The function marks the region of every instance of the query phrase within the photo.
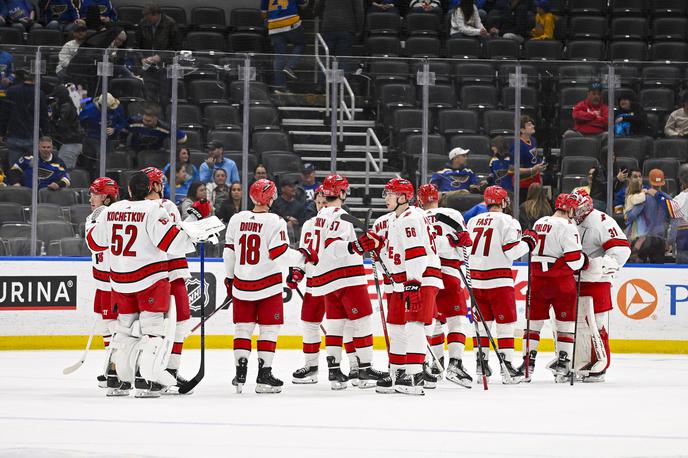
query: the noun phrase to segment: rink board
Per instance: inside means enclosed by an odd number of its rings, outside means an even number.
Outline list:
[[[0,258],[0,349],[70,349],[83,348],[95,318],[92,302],[95,288],[92,278],[90,258]],[[612,298],[614,305],[609,324],[613,350],[619,352],[644,353],[688,353],[688,266],[665,265],[661,266],[634,265],[625,267],[618,275],[612,287]],[[301,348],[300,297],[285,287],[285,321],[278,344],[278,348]],[[226,297],[224,285],[224,268],[221,260],[214,259],[206,262],[205,299],[206,314],[222,304]],[[206,345],[211,348],[231,348],[233,327],[229,311],[222,310],[206,324]],[[527,273],[525,265],[518,265],[513,268],[516,284],[516,296],[520,327],[525,327],[525,302],[527,287]],[[187,283],[195,322],[200,316],[201,291],[198,276],[200,264],[197,259],[189,261],[194,278]],[[378,304],[370,265],[367,264],[370,294],[377,317]],[[379,320],[375,320],[375,348],[385,348]],[[187,340],[187,348],[199,347],[200,339],[196,334]],[[551,339],[543,340],[543,350],[551,349]],[[95,338],[95,346],[102,346],[102,339]],[[547,327],[542,336],[550,336]]]

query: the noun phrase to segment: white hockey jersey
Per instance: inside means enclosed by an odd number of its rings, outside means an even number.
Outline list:
[[[389,270],[393,260],[388,257],[388,229],[390,224],[396,219],[396,215],[394,212],[390,212],[378,217],[373,224],[371,231],[384,239],[384,244],[380,252],[380,259]],[[387,276],[386,274],[382,273],[382,277],[384,285],[384,293],[392,292],[391,280]],[[375,264],[374,268],[378,268]]]
[[[92,273],[96,286],[96,290],[107,291],[111,291],[110,276],[110,271],[109,250],[97,252],[92,252]],[[108,208],[104,206],[96,208],[86,219],[85,226],[85,232],[87,233],[95,226],[98,216]]]
[[[507,214],[500,212],[487,212],[476,216],[468,221],[468,230],[473,241],[469,258],[472,286],[479,289],[486,289],[502,287],[514,287],[512,268],[513,262],[528,252],[528,245],[521,240],[521,228],[518,220]]]
[[[186,279],[191,277],[186,256],[183,256],[168,254],[168,264],[169,280],[173,281],[177,279]],[[160,200],[163,207],[168,213],[174,223],[182,221],[181,216],[177,207],[173,202],[167,199]]]
[[[437,220],[436,215],[439,213],[444,214],[460,224],[465,231],[466,228],[462,214],[455,209],[443,207],[438,208],[426,210],[430,223],[434,229],[436,246],[441,265],[441,270],[443,275],[448,275],[460,279],[460,275],[459,270],[464,261],[462,249],[457,249],[451,246],[447,237],[449,233],[456,232],[453,228]]]
[[[578,231],[574,222],[556,216],[546,216],[537,220],[534,225],[534,230],[537,234],[537,244],[531,255],[532,274],[538,276],[548,276],[555,277],[565,275],[569,275],[574,271],[580,270],[584,263],[584,259]]]
[[[190,238],[172,221],[170,216],[159,201],[146,200],[140,201],[123,200],[112,204],[100,214],[95,224],[87,233],[87,242],[90,249],[96,252],[103,252],[109,249],[110,257],[110,277],[112,290],[123,293],[135,293],[143,290],[160,280],[168,278],[168,258],[167,253],[184,254],[194,250],[194,246]]]
[[[233,278],[233,296],[240,300],[254,301],[267,298],[282,293],[283,271],[287,266],[297,266],[303,268],[303,255],[297,251],[289,248],[286,221],[274,213],[243,211],[232,216],[227,227],[225,248],[223,254],[225,269],[228,278]]]
[[[589,258],[589,268],[581,272],[581,281],[588,282],[611,282],[614,274],[603,275],[601,269],[604,262],[603,257],[607,256],[615,260],[620,268],[626,263],[631,253],[631,248],[626,236],[613,218],[603,212],[596,210],[592,210],[577,228],[581,238],[582,250]]]
[[[305,221],[301,229],[301,238],[299,244],[299,248],[304,248],[316,252],[318,251],[319,240],[315,237],[320,237],[320,234],[315,232],[315,217]],[[310,292],[310,288],[307,281],[313,277],[313,265],[307,263],[304,268],[306,281],[306,292]]]
[[[309,281],[308,285],[313,296],[322,296],[346,287],[363,285],[367,287],[367,280],[363,264],[362,256],[357,254],[351,254],[348,249],[349,243],[357,239],[354,227],[351,223],[342,220],[341,216],[346,213],[343,209],[336,207],[325,207],[320,210],[314,221],[314,246],[318,246],[319,263],[313,268],[313,276]]]
[[[422,286],[433,286],[439,288],[443,288],[440,260],[435,246],[434,231],[424,210],[417,207],[411,207],[389,223],[387,247],[388,256],[392,261],[388,266],[394,282],[394,291],[403,292],[403,283],[414,280],[420,282]]]

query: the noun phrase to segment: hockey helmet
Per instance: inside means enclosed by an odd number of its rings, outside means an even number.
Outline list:
[[[272,200],[276,199],[277,195],[277,188],[274,182],[266,179],[260,179],[253,183],[250,188],[249,193],[251,200],[257,205],[269,205]]]
[[[594,208],[592,199],[587,192],[583,189],[576,189],[571,193],[571,197],[577,199],[577,208],[574,215],[574,219],[578,225],[591,213]]]
[[[402,195],[406,197],[407,201],[410,201],[413,197],[414,193],[414,189],[413,184],[409,181],[405,179],[401,178],[393,178],[386,183],[383,193],[383,198],[389,193],[394,193],[398,195]]]
[[[114,179],[107,177],[99,177],[93,181],[89,188],[89,193],[97,195],[103,195],[108,196],[114,199],[118,198],[119,194],[119,188],[118,184]]]
[[[575,211],[578,207],[578,201],[577,197],[570,194],[564,193],[560,193],[557,197],[555,201],[555,211],[560,210],[566,212],[571,209]]]
[[[494,185],[486,188],[484,192],[484,201],[487,206],[496,205],[503,205],[504,201],[507,204],[503,206],[510,206],[510,200],[508,196],[508,192],[503,188],[499,186]]]
[[[140,170],[148,176],[149,181],[151,185],[155,183],[164,184],[165,182],[165,176],[163,172],[159,169],[154,167],[147,167]]]
[[[338,174],[333,174],[326,177],[323,182],[322,187],[322,192],[325,197],[339,197],[342,191],[348,194],[349,190],[349,185],[348,180],[344,177]]]
[[[418,188],[417,196],[418,200],[421,205],[425,205],[432,202],[439,202],[439,192],[436,186],[432,184],[424,184]]]

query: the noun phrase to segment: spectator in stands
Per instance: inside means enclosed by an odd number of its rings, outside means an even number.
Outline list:
[[[678,175],[681,188],[681,192],[673,199],[679,210],[680,218],[672,220],[669,235],[669,242],[673,247],[676,258],[676,262],[680,264],[688,264],[688,164],[683,164],[679,169]]]
[[[200,177],[200,181],[207,184],[212,180],[213,170],[220,168],[224,169],[230,182],[241,181],[236,163],[232,160],[224,157],[224,146],[221,142],[214,140],[209,143],[208,148],[208,157],[204,163],[200,167],[199,171]]]
[[[491,140],[491,146],[492,158],[489,164],[490,171],[487,182],[488,185],[496,185],[513,192],[512,179],[509,173],[509,168],[511,164],[511,161],[509,153],[510,147],[508,142],[503,136],[497,136]]]
[[[36,20],[36,9],[33,3],[28,0],[6,0],[8,24],[27,32],[35,27],[38,28],[43,27]]]
[[[538,152],[536,140],[534,136],[535,132],[535,126],[534,121],[529,115],[522,115],[520,123],[520,138],[518,146],[518,152],[516,152],[516,145],[512,143],[509,152],[510,162],[510,172],[512,175],[512,186],[506,189],[515,190],[513,177],[515,160],[515,154],[520,154],[520,182],[518,186],[520,201],[525,201],[530,184],[534,183],[538,183],[542,184],[542,174],[547,165],[542,154]]]
[[[262,179],[268,179],[272,180],[272,178],[267,171],[267,168],[262,164],[257,164],[253,172],[253,176],[250,178],[248,188],[256,181]],[[248,204],[251,205],[251,201],[250,198]]]
[[[190,154],[187,148],[181,147],[178,152],[176,159],[176,164],[181,164],[184,166],[185,176],[185,181],[190,184],[195,181],[200,181],[200,176],[198,168],[190,162]],[[168,163],[163,169],[163,171],[166,176],[169,175],[170,164]]]
[[[501,17],[499,19],[498,26],[490,29],[490,33],[500,35],[504,38],[514,40],[521,44],[523,43],[528,35],[528,0],[511,0],[508,9],[504,10]]]
[[[526,200],[520,205],[519,212],[519,220],[522,230],[528,229],[532,229],[535,222],[540,218],[545,216],[549,216],[553,214],[552,208],[548,200],[543,187],[540,183],[531,183],[529,187]]]
[[[55,88],[52,94],[53,100],[51,107],[51,120],[54,134],[53,139],[59,146],[59,157],[64,161],[67,168],[70,171],[76,167],[78,157],[82,154],[83,131],[81,127],[79,115],[75,103],[70,94],[70,90],[65,85],[59,84]]]
[[[105,26],[109,26],[117,22],[118,18],[117,14],[110,0],[82,0],[80,10],[80,16],[85,19],[88,28],[95,30],[100,30]]]
[[[590,195],[593,201],[593,205],[595,209],[605,212],[606,211],[607,191],[606,186],[607,182],[606,175],[606,170],[602,165],[593,167],[588,171],[587,178],[587,185],[575,189],[583,189]],[[619,183],[617,186],[617,180],[615,180],[613,191],[621,187]]]
[[[556,17],[550,11],[550,7],[549,0],[536,0],[535,3],[536,9],[535,26],[531,31],[531,39],[536,40],[550,40],[554,39]]]
[[[160,107],[154,104],[147,104],[143,111],[143,115],[137,115],[131,118],[129,123],[131,136],[130,142],[133,150],[137,152],[144,150],[162,150],[165,140],[169,139],[170,135],[170,129],[168,124],[160,120]],[[187,137],[183,130],[177,129],[176,136],[178,144],[183,144],[187,141]]]
[[[302,187],[305,194],[305,200],[313,200],[316,189],[322,184],[315,178],[315,166],[311,163],[307,163],[303,165],[302,176]]]
[[[76,54],[79,48],[83,43],[87,36],[87,27],[83,24],[77,24],[72,32],[73,39],[65,43],[62,47],[58,55],[58,63],[56,69],[56,74],[60,80],[65,81],[67,78],[66,69],[72,59]]]
[[[315,13],[316,17],[321,17],[320,30],[331,55],[340,56],[351,56],[355,36],[360,35],[362,32],[364,21],[364,15],[362,2],[355,0],[319,0],[316,2]],[[345,61],[340,64],[345,72],[350,72],[352,67],[351,62]]]
[[[268,32],[276,55],[273,60],[274,76],[274,82],[278,94],[286,90],[286,76],[293,80],[299,79],[294,70],[298,64],[299,56],[303,52],[306,42],[305,34],[298,11],[300,7],[306,6],[308,0],[284,0],[277,2],[270,0],[262,0],[261,9],[268,22]],[[292,44],[291,56],[287,58],[287,44]]]
[[[216,216],[226,223],[230,220],[233,215],[241,210],[242,188],[240,182],[233,182],[230,187],[230,198],[224,200],[216,212]]]
[[[213,207],[215,212],[216,213],[224,201],[230,198],[230,188],[227,184],[227,174],[225,170],[221,168],[213,170],[213,181],[207,185],[208,199]]]
[[[297,188],[297,180],[287,176],[280,179],[280,196],[274,201],[270,210],[286,220],[289,234],[290,240],[299,240],[300,234],[300,228],[305,220],[305,204],[296,198]]]
[[[666,137],[683,137],[688,136],[688,91],[685,91],[682,95],[681,99],[682,103],[682,107],[671,113],[667,119],[664,130]]]
[[[42,18],[43,22],[47,28],[66,32],[70,32],[78,25],[86,25],[84,20],[79,18],[79,14],[76,3],[72,0],[40,0],[39,7],[42,13]]]
[[[8,162],[12,164],[19,160],[22,156],[33,155],[34,96],[35,87],[33,76],[24,70],[17,70],[15,74],[15,84],[7,89],[0,111],[0,137],[5,137],[5,143],[8,149]],[[50,128],[45,94],[39,90],[39,128],[42,134],[48,133]]]
[[[489,36],[489,32],[482,24],[478,10],[475,4],[472,0],[463,0],[455,9],[451,11],[451,25],[450,36],[480,37],[481,39],[485,39]]]
[[[397,6],[397,0],[370,0],[370,4],[367,12],[391,12],[399,14],[400,12]]]
[[[615,180],[620,184],[614,194],[614,214],[623,214],[626,202],[627,191],[631,182],[638,182],[642,190],[642,170],[634,168],[629,171],[625,169],[619,170]]]
[[[171,63],[172,53],[164,53],[160,51],[179,51],[182,46],[182,37],[174,20],[170,17],[162,13],[161,7],[156,3],[149,3],[144,7],[143,14],[144,18],[140,22],[136,32],[138,48],[149,51],[143,53],[143,57],[140,62],[143,70],[145,96],[147,100],[161,106],[165,106],[170,100],[171,95],[170,82],[168,81],[166,64]]]
[[[175,196],[174,200],[175,204],[180,205],[187,195],[191,185],[194,181],[188,178],[186,167],[184,163],[177,162],[175,168],[175,174],[174,178],[175,188]],[[169,180],[165,180],[163,187],[163,194],[166,199],[171,199],[171,193],[169,184]],[[169,163],[167,169],[169,172]]]
[[[608,122],[608,107],[602,100],[601,94],[602,88],[602,84],[598,82],[593,82],[588,91],[586,98],[574,106],[572,114],[574,123],[573,130],[568,130],[563,134],[564,138],[575,136],[597,135],[605,139],[607,134]]]
[[[500,23],[501,19],[508,11],[510,4],[510,0],[491,0],[488,5],[488,0],[477,0],[476,3],[479,9],[485,11],[485,15],[481,13],[481,18],[485,24],[487,29],[491,31],[496,30]],[[461,0],[451,0],[450,9],[456,3],[457,7]]]
[[[440,192],[445,192],[458,191],[464,193],[476,193],[480,192],[479,183],[476,175],[471,169],[466,167],[467,158],[470,150],[464,149],[460,147],[455,147],[449,153],[449,158],[451,167],[439,171],[433,174],[431,178],[430,183],[435,185]]]
[[[442,16],[443,12],[441,4],[439,0],[411,0],[409,4],[410,11],[415,12],[424,12],[438,14]]]
[[[200,182],[195,182],[190,185],[186,198],[185,197],[180,205],[180,212],[183,219],[189,214],[188,210],[192,207],[208,204],[209,206],[207,189],[205,184]],[[212,206],[211,208],[211,215],[212,213]]]
[[[47,188],[52,190],[56,190],[61,188],[70,186],[69,176],[64,163],[61,159],[54,154],[52,138],[48,137],[40,137],[38,148],[39,153],[38,174],[38,185],[39,189]],[[20,158],[11,168],[8,174],[8,181],[15,186],[19,186],[32,187],[33,171],[33,154]]]
[[[615,128],[615,137],[644,135],[647,130],[647,118],[642,107],[628,95],[623,95],[618,98],[618,104],[616,109]]]
[[[85,137],[83,141],[82,158],[81,165],[95,175],[98,169],[99,161],[101,122],[101,112],[102,96],[98,96],[93,101],[88,103],[84,106],[79,114],[80,122],[85,133]],[[106,152],[114,150],[114,147],[121,142],[128,131],[129,127],[126,117],[118,99],[108,93],[106,98],[107,114],[107,124],[105,128],[106,138]]]
[[[6,95],[6,91],[14,81],[13,59],[12,55],[8,52],[0,49],[0,97],[4,97]]]

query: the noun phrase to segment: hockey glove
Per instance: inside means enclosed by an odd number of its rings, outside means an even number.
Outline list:
[[[297,249],[304,256],[306,264],[307,263],[309,263],[313,265],[317,265],[319,260],[317,252],[313,250],[306,248],[301,248]]]
[[[613,258],[609,256],[605,255],[602,257],[602,261],[601,270],[603,275],[610,275],[618,272],[620,267],[617,261]]]
[[[528,247],[531,252],[533,251],[537,243],[537,234],[534,230],[527,229],[523,231],[522,240],[522,241],[526,243]]]
[[[406,310],[410,312],[418,312],[421,307],[421,292],[420,294],[421,283],[414,280],[404,282],[403,301],[406,306]]]
[[[226,277],[224,281],[224,283],[226,288],[227,296],[229,297],[233,297],[233,287],[232,289],[233,283],[233,278],[230,278]]]
[[[583,271],[588,269],[590,265],[590,261],[588,256],[584,253],[582,252],[581,254],[583,258],[583,266],[581,267],[581,271]]]
[[[460,232],[455,232],[447,234],[448,241],[450,246],[454,248],[468,247],[472,246],[473,243],[468,232],[466,231],[462,231]]]
[[[356,240],[349,243],[348,250],[351,254],[357,254],[362,255],[367,252],[373,251],[380,243],[380,237],[375,234],[371,232],[366,232],[368,233],[362,235]]]
[[[195,201],[192,205],[187,211],[188,214],[194,216],[198,221],[209,216],[212,214],[212,207],[209,201],[205,199]]]
[[[297,289],[299,282],[305,277],[305,273],[302,269],[295,267],[290,267],[288,275],[286,279],[286,283],[289,288],[293,289]]]

